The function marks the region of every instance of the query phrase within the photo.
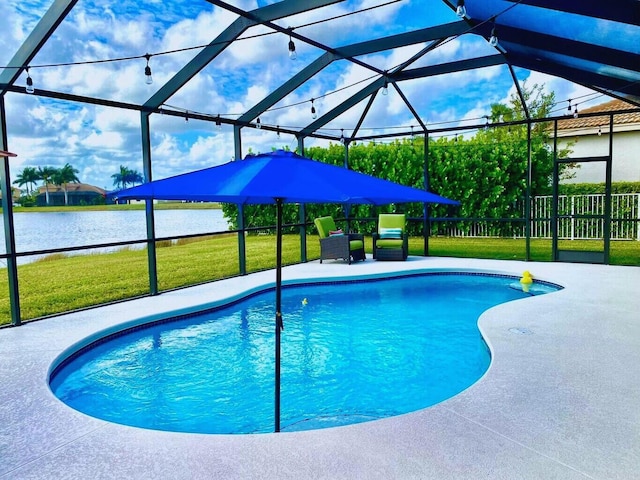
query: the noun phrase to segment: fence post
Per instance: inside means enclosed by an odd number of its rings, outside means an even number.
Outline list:
[[[637,230],[636,236],[636,240],[640,242],[640,194],[639,192],[636,196],[636,219],[638,220],[636,223],[636,232]]]
[[[575,196],[571,196],[571,230],[570,239],[573,240],[575,239]]]

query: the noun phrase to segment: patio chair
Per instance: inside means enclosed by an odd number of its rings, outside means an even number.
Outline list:
[[[321,250],[320,257],[320,263],[326,259],[346,259],[350,265],[352,259],[354,261],[366,259],[364,247],[364,237],[362,234],[348,233],[344,233],[336,227],[334,220],[331,216],[317,218],[313,221],[319,233]]]
[[[406,260],[408,255],[408,236],[406,229],[405,214],[380,214],[378,220],[378,231],[373,233],[373,258],[377,260]]]

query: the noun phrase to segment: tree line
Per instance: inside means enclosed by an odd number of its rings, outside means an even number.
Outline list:
[[[25,191],[20,192],[27,198],[23,199],[23,203],[33,203],[37,194],[37,187],[40,181],[45,188],[45,199],[46,205],[50,205],[49,190],[49,185],[60,186],[64,193],[64,204],[68,205],[68,190],[67,186],[72,183],[80,183],[78,176],[79,171],[67,162],[63,167],[57,168],[48,166],[40,167],[25,167],[17,176],[13,183]],[[129,185],[133,185],[143,182],[143,176],[137,171],[124,166],[120,165],[119,171],[110,176],[113,181],[113,186],[118,189],[125,188]]]

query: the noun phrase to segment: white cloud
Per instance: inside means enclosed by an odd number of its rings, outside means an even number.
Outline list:
[[[120,149],[124,143],[122,135],[116,132],[106,132],[102,133],[98,132],[93,132],[84,140],[83,144],[87,147],[99,149]]]

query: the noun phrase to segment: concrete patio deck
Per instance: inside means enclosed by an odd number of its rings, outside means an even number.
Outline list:
[[[492,352],[492,363],[486,375],[461,394],[427,409],[392,418],[338,428],[292,433],[245,435],[201,435],[153,431],[107,423],[72,410],[53,396],[46,383],[50,367],[63,350],[91,335],[124,322],[221,300],[274,282],[273,270],[81,312],[0,330],[0,479],[269,479],[273,478],[318,479],[632,479],[640,476],[640,268],[570,264],[412,257],[406,262],[376,262],[372,260],[347,266],[344,262],[314,262],[284,268],[283,277],[286,282],[298,279],[386,276],[398,272],[430,270],[478,270],[519,275],[528,269],[535,277],[563,285],[565,289],[552,294],[515,301],[492,308],[482,315],[478,324]]]

